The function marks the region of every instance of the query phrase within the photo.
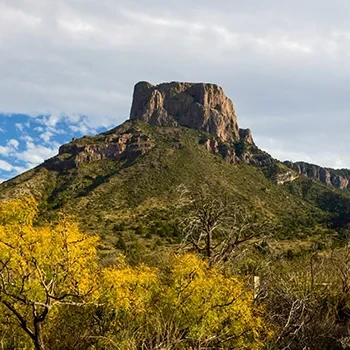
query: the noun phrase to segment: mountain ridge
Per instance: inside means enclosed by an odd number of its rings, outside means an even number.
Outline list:
[[[114,250],[120,239],[130,242],[139,242],[150,247],[160,239],[170,244],[179,240],[178,225],[182,214],[178,214],[175,209],[179,199],[177,190],[180,185],[196,190],[204,186],[214,197],[223,194],[259,217],[271,219],[279,229],[281,237],[306,236],[312,232],[327,232],[334,222],[340,222],[342,227],[350,221],[350,196],[338,192],[320,183],[306,181],[297,171],[276,160],[256,146],[250,130],[239,128],[233,105],[220,88],[212,84],[171,83],[154,86],[147,82],[135,87],[134,100],[129,119],[115,128],[94,136],[86,136],[72,141],[60,147],[58,155],[49,159],[39,166],[0,185],[0,199],[32,194],[40,203],[40,220],[56,220],[58,211],[75,215],[83,229],[89,232],[100,232],[110,250]],[[141,87],[141,91],[147,90],[142,97],[137,90]],[[220,100],[225,105],[221,108],[217,105]],[[340,208],[332,204],[337,201],[341,204]],[[192,91],[195,97],[187,96]],[[197,111],[191,114],[192,107]],[[336,220],[341,213],[341,220]]]
[[[294,170],[299,174],[304,175],[315,180],[317,180],[329,186],[337,188],[342,190],[346,189],[350,189],[350,169],[336,169],[328,167],[324,167],[317,165],[301,161],[294,162],[288,161],[284,161],[283,163],[290,168]]]

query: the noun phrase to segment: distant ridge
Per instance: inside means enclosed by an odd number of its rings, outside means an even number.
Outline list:
[[[317,180],[325,184],[342,190],[350,188],[350,170],[346,169],[335,169],[324,167],[304,162],[296,162],[286,161],[283,163],[300,174],[305,175],[312,179]]]

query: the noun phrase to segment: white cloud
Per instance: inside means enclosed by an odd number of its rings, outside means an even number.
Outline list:
[[[36,166],[42,163],[47,159],[57,154],[58,153],[58,149],[60,145],[56,142],[53,143],[52,147],[46,147],[40,144],[36,144],[32,142],[26,142],[26,148],[24,151],[16,153],[15,158],[20,161],[25,162],[27,168],[31,168]]]
[[[79,133],[84,135],[88,134],[89,130],[89,129],[86,125],[82,124],[78,125],[71,125],[70,124],[69,129],[76,133]]]
[[[349,130],[350,28],[348,17],[350,3],[342,0],[327,1],[319,0],[282,2],[277,0],[257,1],[209,1],[191,2],[180,0],[175,2],[128,0],[83,1],[69,0],[51,1],[3,0],[0,5],[0,72],[2,79],[0,90],[0,112],[13,113],[27,113],[32,116],[49,115],[38,119],[43,123],[34,130],[42,133],[41,138],[47,145],[62,131],[59,127],[63,121],[70,119],[67,129],[75,133],[89,133],[102,126],[113,127],[128,118],[133,85],[141,79],[154,83],[177,80],[213,82],[222,85],[235,104],[238,115],[248,116],[239,120],[241,126],[251,128],[256,139],[262,142],[259,146],[264,147],[266,138],[271,137],[280,142],[279,150],[289,153],[291,148],[295,155],[330,164],[332,159],[322,158],[318,154],[337,154],[350,168],[348,138],[344,130]],[[323,131],[341,147],[334,146],[321,137]],[[17,127],[23,134],[30,126],[18,123]],[[309,134],[299,138],[304,123]],[[279,118],[273,126],[271,116],[282,116],[285,123]],[[341,132],[331,125],[336,119],[341,128]],[[297,136],[301,145],[294,145]],[[265,125],[260,121],[268,116]],[[317,147],[310,145],[310,138]],[[82,123],[81,115],[87,116]],[[3,147],[0,152],[8,152]]]
[[[10,147],[14,148],[12,149],[17,149],[19,145],[19,144],[18,140],[14,139],[11,139],[8,143],[7,145]]]
[[[46,131],[40,135],[40,138],[46,143],[50,143],[52,135],[53,136],[55,135],[50,131]]]
[[[49,127],[55,127],[57,124],[62,118],[58,116],[53,115],[46,119],[46,120],[45,124]]]
[[[0,3],[0,17],[2,24],[6,23],[6,22],[12,25],[14,25],[14,29],[15,28],[19,26],[28,27],[37,26],[42,22],[41,18],[34,15],[32,15],[25,11],[23,11],[19,8],[17,8],[7,5],[3,3]]]
[[[28,142],[32,142],[34,141],[32,137],[28,135],[23,135],[22,137],[21,135],[21,140]]]
[[[13,139],[10,139],[5,146],[1,146],[0,144],[0,155],[3,156],[7,157],[11,155],[16,152],[17,149],[19,145],[19,143],[17,140]]]
[[[304,53],[312,53],[313,49],[312,46],[303,44],[303,43],[298,42],[294,41],[291,41],[287,39],[284,40],[283,39],[281,44],[289,50],[292,51],[298,51]]]
[[[24,128],[23,124],[19,123],[15,123],[16,128],[21,132],[25,131],[24,130]]]
[[[64,30],[75,33],[81,33],[92,32],[96,31],[96,28],[88,23],[85,22],[78,18],[74,19],[58,19],[57,22]]]
[[[10,152],[9,151],[8,147],[4,146],[0,146],[0,155],[4,156],[8,156]]]
[[[143,12],[137,12],[125,10],[121,10],[120,12],[122,16],[135,22],[144,23],[152,26],[167,27],[173,29],[184,28],[189,29],[202,30],[207,28],[207,25],[203,23],[190,20],[186,21],[182,19],[169,17],[167,18],[163,16],[153,16],[147,13]]]
[[[9,163],[5,161],[0,159],[0,169],[4,171],[7,171],[8,172],[13,170],[13,166]]]
[[[15,166],[4,160],[1,160],[0,158],[0,170],[7,172],[15,172],[17,174],[25,171],[27,169],[23,168],[25,167]]]
[[[69,125],[69,129],[75,133],[81,134],[83,135],[92,134],[96,134],[97,131],[95,129],[91,124],[89,120],[89,118],[84,118],[80,117],[79,119],[75,119],[74,121],[71,119],[67,120],[70,122]]]

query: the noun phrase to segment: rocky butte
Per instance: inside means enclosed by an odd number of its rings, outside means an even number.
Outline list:
[[[154,86],[147,82],[140,82],[135,85],[132,105],[130,117],[131,120],[141,120],[150,124],[160,126],[174,126],[178,125],[204,131],[217,136],[223,141],[236,141],[240,139],[240,135],[235,112],[232,101],[225,95],[222,88],[214,84],[170,82]]]
[[[199,142],[209,151],[219,155],[232,164],[242,162],[253,165],[264,165],[271,164],[273,160],[268,154],[258,149],[254,143],[250,129],[242,129],[238,127],[237,119],[232,101],[226,96],[222,88],[215,84],[176,82],[164,83],[157,85],[153,85],[147,82],[138,82],[134,88],[133,99],[129,120],[120,126],[94,137],[84,137],[80,139],[75,139],[59,148],[59,157],[48,161],[45,165],[55,170],[66,170],[76,167],[83,163],[87,163],[105,159],[109,159],[117,161],[125,159],[134,159],[150,151],[156,144],[149,135],[138,126],[139,121],[160,128],[173,128],[184,127],[204,132]]]
[[[131,121],[139,120],[157,126],[181,126],[203,131],[214,136],[202,141],[206,148],[213,153],[220,154],[231,163],[243,162],[255,165],[263,165],[271,163],[271,157],[257,148],[254,143],[250,129],[239,129],[235,110],[232,102],[225,94],[222,88],[216,84],[204,83],[173,82],[154,85],[147,82],[140,82],[135,85],[130,116]]]

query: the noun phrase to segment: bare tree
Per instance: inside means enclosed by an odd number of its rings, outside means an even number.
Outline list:
[[[186,187],[182,186],[179,188],[180,194],[179,206],[183,209],[185,217],[183,221],[183,244],[191,246],[200,254],[208,258],[210,264],[221,261],[225,262],[231,259],[237,247],[243,243],[257,238],[261,238],[271,234],[271,226],[269,221],[265,219],[259,219],[244,207],[232,201],[225,194],[214,196],[207,189],[203,188],[196,191],[189,191]]]

